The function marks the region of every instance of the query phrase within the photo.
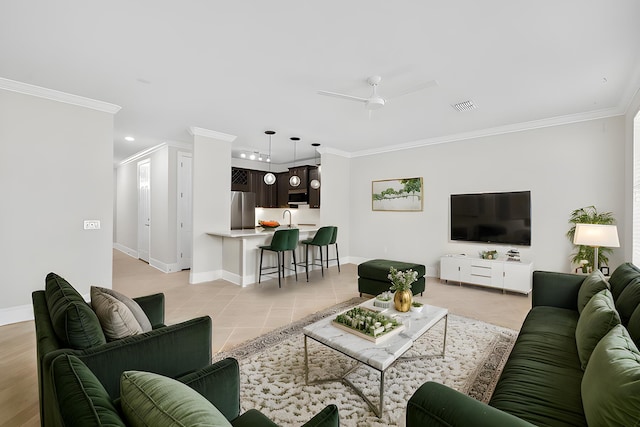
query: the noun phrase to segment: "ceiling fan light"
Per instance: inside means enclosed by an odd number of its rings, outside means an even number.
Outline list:
[[[385,105],[385,101],[383,98],[377,97],[379,98],[370,98],[366,103],[366,108],[369,110],[376,110],[381,108]]]
[[[269,185],[273,185],[276,181],[276,178],[274,174],[270,172],[266,174],[265,175],[263,179],[264,179],[265,184]]]
[[[289,182],[292,187],[296,187],[300,185],[301,181],[300,177],[296,175],[294,175],[290,177]]]

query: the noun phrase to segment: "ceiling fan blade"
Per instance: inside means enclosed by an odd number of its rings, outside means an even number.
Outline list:
[[[390,99],[397,98],[406,95],[419,91],[432,87],[439,86],[439,82],[436,80],[430,80],[432,81],[425,82],[419,85],[415,86],[412,87],[408,89],[395,94],[391,97],[387,98]]]
[[[335,97],[344,99],[366,103],[368,99],[339,93],[324,91],[318,91],[317,93],[320,95]]]

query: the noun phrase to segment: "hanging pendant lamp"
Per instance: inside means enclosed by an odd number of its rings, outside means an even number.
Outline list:
[[[317,148],[322,144],[318,143],[312,143],[311,145],[313,146],[315,150],[314,155],[314,162],[317,168],[319,166],[319,162],[316,160]],[[320,187],[320,181],[317,179],[313,179],[309,184],[311,188],[315,189],[319,189]]]
[[[264,176],[264,180],[265,184],[269,185],[273,185],[276,181],[276,177],[275,176],[271,171],[271,153],[272,139],[272,135],[276,133],[274,132],[276,131],[268,130],[264,132],[266,133],[265,134],[269,135],[269,154],[267,160],[269,164],[269,172]]]
[[[300,177],[295,174],[296,160],[296,148],[297,142],[301,139],[298,137],[291,137],[290,139],[293,141],[294,145],[294,160],[293,164],[294,170],[294,175],[291,176],[289,180],[290,186],[294,187],[298,187],[300,185],[301,181]]]

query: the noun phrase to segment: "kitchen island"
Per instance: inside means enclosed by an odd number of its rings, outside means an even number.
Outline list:
[[[268,229],[260,227],[249,229],[214,231],[206,233],[214,238],[222,239],[223,253],[223,279],[242,286],[246,286],[257,282],[259,276],[260,246],[269,244],[275,231],[279,229],[288,229],[288,226],[284,225],[274,229]],[[291,227],[299,229],[299,236],[300,240],[311,238],[320,227],[315,225],[306,225],[298,224]],[[276,265],[276,253],[265,250],[263,262],[264,266]],[[304,261],[304,246],[299,246],[296,252],[296,257],[298,262]],[[292,261],[289,254],[285,258],[285,265],[289,265]],[[263,281],[278,277],[275,275],[263,276]],[[285,270],[285,275],[293,274],[293,271]],[[314,259],[310,259],[308,264],[312,264]],[[303,267],[299,272],[305,273]],[[313,255],[310,250],[310,258]]]

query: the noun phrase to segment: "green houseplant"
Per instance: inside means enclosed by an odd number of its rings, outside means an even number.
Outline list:
[[[612,225],[616,222],[612,212],[598,212],[595,206],[588,206],[572,211],[568,222],[572,225],[565,236],[573,243],[575,234],[576,224],[593,224]],[[574,264],[583,265],[586,259],[590,265],[594,257],[594,248],[589,246],[574,245],[575,249],[571,259]],[[600,247],[598,254],[598,261],[599,265],[608,265],[608,255],[612,254],[612,249],[607,247]],[[593,266],[595,269],[599,266]]]
[[[394,300],[394,305],[397,311],[406,312],[410,310],[413,294],[411,290],[412,285],[411,284],[417,280],[417,273],[411,269],[404,271],[400,271],[393,267],[391,267],[388,277],[392,284],[390,288],[391,291],[395,291]]]

